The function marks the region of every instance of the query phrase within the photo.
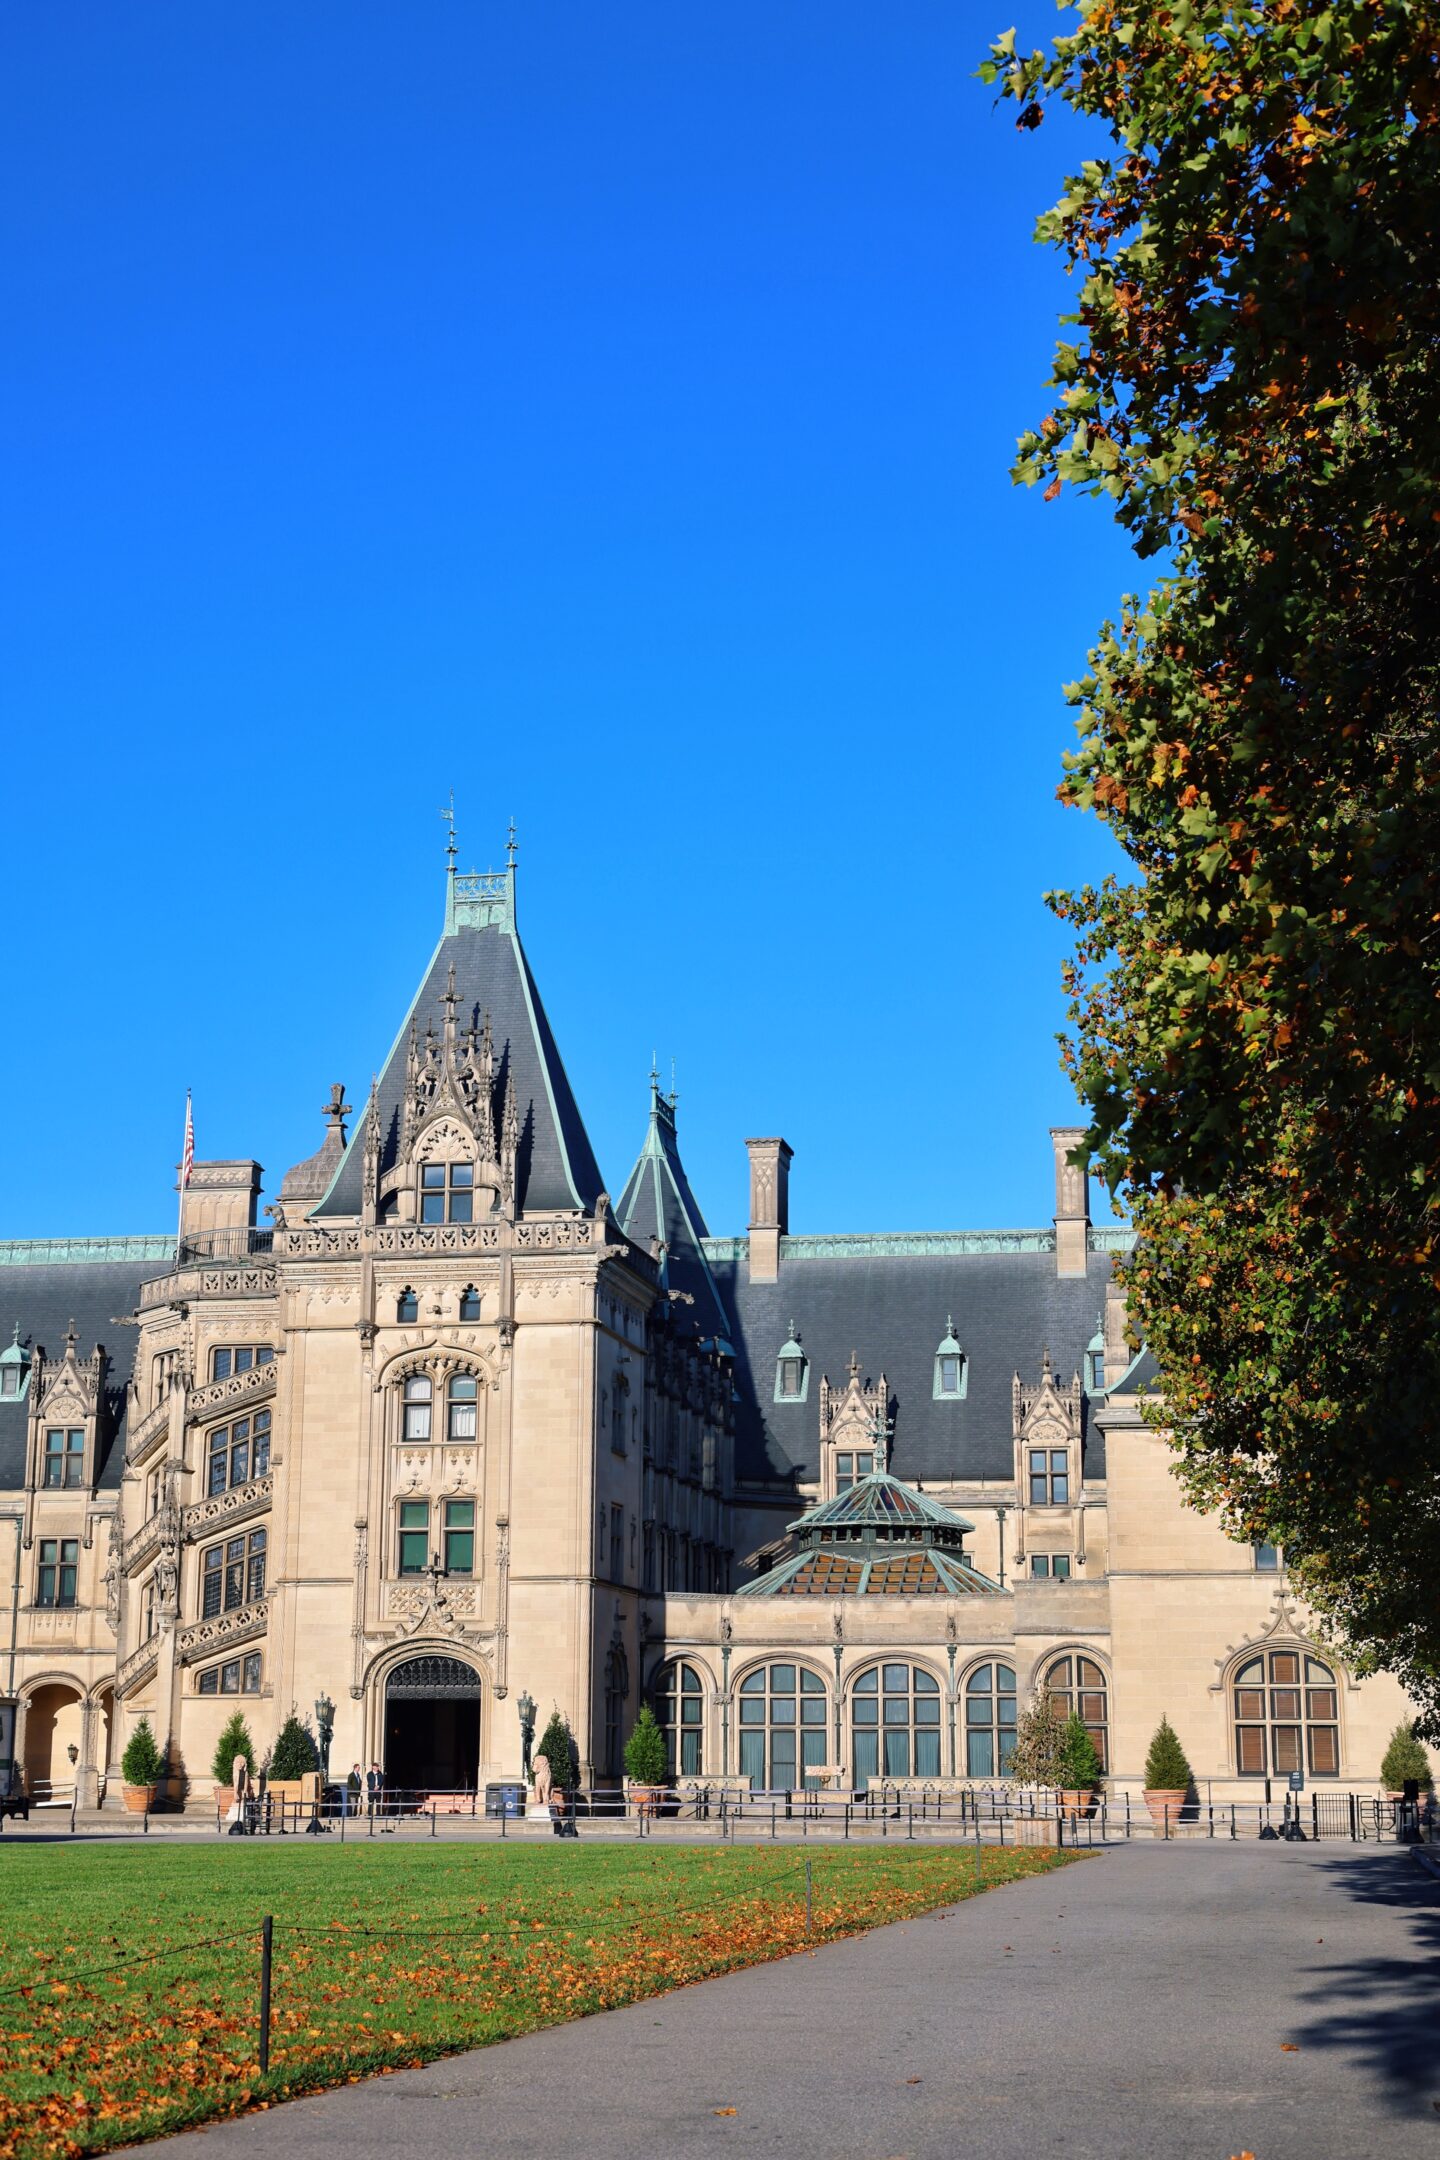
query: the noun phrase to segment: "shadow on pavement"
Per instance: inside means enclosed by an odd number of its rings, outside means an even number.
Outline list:
[[[1440,1884],[1414,1864],[1407,1849],[1396,1849],[1392,1859],[1329,1857],[1322,1864],[1327,1888],[1335,1895],[1388,1910],[1394,1954],[1314,1967],[1308,1986],[1304,1975],[1297,1975],[1310,2018],[1295,2030],[1300,2046],[1341,2050],[1362,2062],[1388,2092],[1392,2106],[1408,2115],[1434,2104],[1440,2133]]]

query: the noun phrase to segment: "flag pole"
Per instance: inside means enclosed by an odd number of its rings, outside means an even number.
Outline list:
[[[185,1127],[178,1188],[179,1198],[177,1221],[176,1259],[177,1265],[182,1253],[185,1194],[189,1182],[194,1153],[194,1134],[191,1090],[187,1088]]]

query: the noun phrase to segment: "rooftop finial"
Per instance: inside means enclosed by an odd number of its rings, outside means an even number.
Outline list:
[[[439,814],[447,821],[448,831],[447,843],[445,851],[448,857],[447,870],[453,875],[456,865],[457,848],[455,832],[454,790],[450,788],[447,806],[442,807]]]
[[[517,832],[515,820],[512,814],[509,823],[507,842],[507,867],[513,871],[516,864],[517,856]]]

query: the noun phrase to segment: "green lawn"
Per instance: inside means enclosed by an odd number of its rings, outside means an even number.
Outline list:
[[[805,1854],[793,1848],[560,1845],[275,1846],[240,1842],[172,1848],[144,1844],[0,1847],[0,2160],[87,2153],[295,2093],[507,2037],[806,1947]],[[974,1848],[813,1848],[812,1942],[832,1939],[965,1897],[978,1888]],[[275,1922],[270,2072],[257,2067],[260,1921],[268,1912]],[[1074,1856],[1033,1849],[983,1853],[983,1887],[1046,1871]]]

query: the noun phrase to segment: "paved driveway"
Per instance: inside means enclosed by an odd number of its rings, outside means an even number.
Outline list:
[[[1218,2160],[1248,2152],[1260,2160],[1440,2159],[1440,1887],[1393,1847],[1174,1844],[1119,1847],[1046,1879],[1004,1887],[952,1910],[609,2014],[167,2141],[175,2160],[382,2160],[419,2153],[429,2160],[682,2160],[776,2153],[793,2160],[1040,2160]]]

